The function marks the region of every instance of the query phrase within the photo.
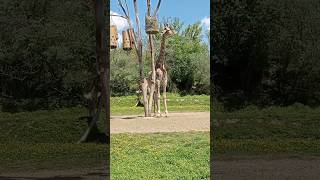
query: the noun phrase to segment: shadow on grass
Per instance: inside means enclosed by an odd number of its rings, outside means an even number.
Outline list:
[[[60,176],[46,177],[10,177],[0,176],[0,179],[9,180],[23,180],[21,179],[26,180],[30,180],[28,179],[33,180],[81,180],[84,178],[80,177],[64,177]]]
[[[99,178],[104,179],[110,176],[106,173],[94,172],[93,173],[89,173],[85,175],[73,176],[59,176],[43,177],[39,177],[21,176],[0,176],[0,179],[7,180],[80,180],[91,179],[92,176]]]

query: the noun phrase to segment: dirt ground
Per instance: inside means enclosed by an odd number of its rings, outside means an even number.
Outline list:
[[[210,131],[210,112],[190,112],[188,113],[170,113],[168,117],[159,117],[161,118],[153,117],[131,116],[115,116],[111,117],[111,134],[122,133],[144,133],[167,132],[176,132],[199,131]]]
[[[316,180],[320,179],[320,158],[308,159],[304,159],[290,158],[288,159],[274,159],[270,160],[260,159],[233,160],[218,160],[213,162],[212,170],[213,175],[211,179],[218,180],[268,180]]]

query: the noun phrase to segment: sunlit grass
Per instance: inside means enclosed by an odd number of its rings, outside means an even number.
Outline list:
[[[181,96],[177,94],[168,93],[167,97],[168,109],[171,112],[188,112],[209,111],[210,109],[210,97],[207,95]],[[137,96],[126,96],[124,97],[112,97],[111,100],[111,114],[114,115],[118,115],[143,114],[143,111],[144,113],[143,107],[135,107],[135,105],[137,101]],[[163,101],[161,100],[161,108],[163,111]]]
[[[88,167],[103,167],[107,162],[107,152],[108,146],[96,144],[75,144],[79,139],[86,128],[87,124],[85,120],[79,120],[79,117],[87,115],[87,109],[80,107],[73,107],[51,111],[43,110],[31,112],[12,113],[0,113],[0,171],[16,171],[32,169],[58,169]],[[113,162],[115,169],[111,172],[121,179],[128,179],[128,177],[138,177],[147,176],[148,172],[153,173],[159,172],[153,177],[163,177],[167,179],[174,173],[179,173],[175,177],[180,177],[184,179],[185,174],[197,179],[208,178],[209,134],[200,133],[182,134],[175,134],[126,135],[112,135],[112,157],[119,159]],[[171,112],[202,111],[209,111],[209,96],[181,96],[174,94],[169,94],[169,109]],[[134,107],[136,100],[134,96],[126,97],[111,97],[111,109],[112,115],[129,114],[143,114],[143,109],[140,107]],[[202,165],[197,172],[187,172],[195,165]],[[104,126],[104,113],[102,113],[99,126],[102,130]],[[151,164],[155,157],[158,157],[157,164]],[[132,176],[127,173],[132,172],[140,172]],[[139,170],[140,165],[143,169]],[[194,154],[195,151],[200,154]]]
[[[209,154],[210,150],[209,139],[209,133],[200,132],[196,133],[172,133],[140,134],[120,134],[112,136],[111,153],[111,179],[209,179]]]

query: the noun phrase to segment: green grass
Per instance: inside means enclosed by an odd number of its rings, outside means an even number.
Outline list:
[[[210,109],[210,97],[206,95],[199,95],[189,96],[191,95],[185,96],[180,96],[176,94],[169,93],[167,96],[168,102],[167,101],[168,107],[168,111],[171,112],[188,112],[209,111]],[[143,114],[143,107],[135,107],[137,97],[135,96],[128,96],[124,97],[112,97],[111,100],[111,111],[112,115],[121,115],[126,114],[124,115],[135,114]],[[161,110],[163,110],[163,104],[161,99]]]
[[[67,109],[52,111],[43,111],[27,112],[11,114],[9,113],[0,113],[0,124],[1,122],[0,131],[0,142],[3,143],[72,143],[77,141],[85,130],[87,126],[85,120],[79,121],[78,118],[86,115],[85,109],[77,108],[71,108]]]
[[[44,111],[25,112],[12,114],[10,113],[0,113],[0,143],[43,143],[73,143],[78,141],[87,126],[85,120],[78,120],[79,117],[83,116],[87,116],[87,109],[78,107],[76,108],[69,108],[52,111],[42,110]],[[169,99],[168,106],[170,112],[179,112],[202,111],[209,111],[209,96],[183,96],[181,97],[175,94],[168,94]],[[125,97],[111,97],[111,111],[112,115],[118,115],[123,114],[127,115],[136,114],[143,114],[143,107],[133,107],[135,104],[135,97],[131,96]],[[103,129],[104,125],[104,113],[102,113],[99,126]]]
[[[209,153],[210,149],[209,142],[209,133],[199,132],[197,133],[165,133],[136,135],[131,134],[113,135],[112,137],[111,152],[111,178],[114,179],[189,179],[209,179]]]
[[[265,157],[270,158],[282,156],[280,157],[299,157],[320,156],[320,140],[310,139],[296,139],[292,138],[284,139],[269,139],[265,138],[267,139],[262,139],[258,140],[254,139],[241,140],[233,139],[220,139],[213,141],[213,153],[215,157],[223,159],[225,158],[244,157],[259,157],[257,158]]]
[[[273,138],[303,138],[320,139],[320,108],[298,107],[270,107],[262,109],[254,108],[249,108],[233,112],[212,112],[212,119],[213,125],[219,119],[221,123],[221,127],[215,128],[215,138],[234,139],[250,139]]]
[[[0,127],[0,171],[19,171],[20,167],[25,170],[42,168],[47,169],[71,167],[89,167],[94,166],[101,167],[106,161],[107,155],[106,153],[108,148],[106,145],[90,144],[76,144],[87,126],[85,121],[79,121],[78,117],[86,115],[86,110],[79,108],[69,108],[53,111],[41,111],[17,113],[13,114],[9,113],[0,113],[0,123],[2,124]]]
[[[16,171],[34,169],[56,169],[91,167],[100,167],[105,165],[107,158],[107,146],[96,144],[75,144],[79,139],[87,126],[85,120],[79,121],[78,118],[87,115],[87,110],[84,108],[77,107],[63,109],[52,111],[42,111],[15,113],[0,113],[0,172],[11,171]],[[147,173],[153,173],[154,177],[180,177],[185,180],[185,174],[196,179],[206,178],[209,174],[208,170],[209,148],[209,134],[201,133],[194,133],[186,134],[162,134],[140,135],[112,135],[112,161],[113,165],[112,174],[119,178],[114,179],[126,179],[129,177],[144,177],[148,178]],[[169,111],[209,111],[209,96],[185,96],[181,97],[173,94],[169,94]],[[135,97],[131,96],[127,97],[111,97],[111,109],[112,115],[131,114],[142,114],[144,109],[135,107]],[[191,168],[199,165],[199,171],[190,171]],[[102,113],[100,127],[103,129],[104,122]],[[155,162],[159,164],[152,164],[156,156],[157,158]]]
[[[226,156],[253,155],[258,155],[263,156],[267,155],[280,154],[294,156],[307,156],[320,155],[320,108],[312,108],[304,106],[292,106],[290,107],[272,107],[261,109],[254,107],[250,107],[238,111],[230,112],[223,112],[215,111],[211,113],[211,119],[214,135],[211,141],[214,146],[213,150],[213,154],[221,157]],[[216,127],[217,119],[220,123],[220,126]]]
[[[56,169],[75,168],[106,167],[107,154],[108,146],[99,144],[82,144],[60,143],[39,143],[35,144],[29,143],[8,143],[4,144],[0,144],[0,172],[8,172],[12,171],[17,172],[22,171],[27,171],[35,169],[37,170],[42,169]]]
[[[112,179],[209,179],[209,153],[210,149],[209,142],[209,132],[194,132],[192,133],[166,133],[144,134],[116,134],[111,137],[111,173]],[[37,169],[52,169],[101,167],[105,166],[107,158],[107,145],[88,144],[54,143],[38,143],[36,144],[14,143],[12,144],[0,144],[0,171],[5,172]]]
[[[101,166],[105,163],[107,146],[94,144],[75,144],[86,128],[86,123],[78,121],[78,117],[87,115],[87,111],[83,108],[69,108],[52,111],[44,111],[26,112],[13,114],[7,113],[0,113],[0,171],[15,169],[19,167],[38,168],[71,167],[75,168],[85,166]],[[272,107],[261,109],[252,107],[232,112],[226,112],[214,110],[211,114],[214,136],[211,140],[213,147],[213,154],[222,158],[247,156],[254,157],[262,157],[280,155],[293,157],[306,156],[320,156],[320,108],[312,108],[304,106],[292,106],[290,107]],[[168,179],[172,178],[177,179],[208,179],[209,137],[208,133],[162,133],[158,134],[132,134],[112,135],[111,156],[113,179],[125,179],[129,177],[133,179]],[[181,96],[169,94],[169,111],[209,111],[209,96]],[[131,114],[142,114],[144,109],[134,107],[135,96],[111,98],[111,109],[112,115]],[[220,123],[219,128],[215,125],[218,119]],[[197,167],[197,171],[194,171],[193,167]]]

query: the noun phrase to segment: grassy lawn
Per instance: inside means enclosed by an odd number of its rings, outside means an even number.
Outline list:
[[[209,133],[199,132],[195,133],[168,133],[146,134],[121,134],[113,135],[111,141],[111,169],[112,179],[205,179],[209,179],[209,153],[210,149],[209,142]],[[88,144],[54,143],[40,143],[34,144],[15,143],[11,144],[0,144],[0,171],[5,172],[25,170],[44,169],[82,168],[97,167],[101,167],[105,166],[107,158],[107,145]]]
[[[78,107],[76,108],[69,108],[52,111],[42,110],[44,111],[26,112],[12,114],[10,113],[0,113],[0,143],[10,143],[14,142],[25,143],[73,143],[78,141],[87,126],[85,120],[78,120],[79,117],[83,116],[87,116],[87,109]],[[168,104],[170,112],[179,112],[202,111],[209,111],[209,96],[185,96],[181,97],[174,94],[169,94],[170,101]],[[123,114],[127,115],[136,114],[143,114],[143,107],[133,107],[135,104],[135,97],[131,96],[125,97],[111,97],[111,111],[112,115],[118,115]],[[101,120],[99,125],[103,130],[104,124],[104,112],[101,115]]]
[[[106,145],[92,144],[83,144],[61,143],[9,143],[3,144],[3,142],[0,146],[0,172],[20,172],[33,170],[50,169],[59,169],[57,170],[66,169],[71,169],[99,167],[100,168],[106,167],[107,152],[108,147]]]
[[[292,138],[282,139],[270,139],[267,138],[263,139],[250,139],[246,140],[232,139],[222,139],[216,140],[213,144],[213,152],[214,156],[218,159],[248,158],[261,158],[261,157],[269,159],[280,157],[284,158],[288,158],[295,157],[295,158],[320,156],[320,140],[310,139],[296,139]]]
[[[105,166],[107,158],[107,146],[98,144],[76,144],[82,134],[86,128],[86,122],[78,120],[79,117],[88,115],[85,108],[76,107],[50,111],[23,112],[14,114],[8,113],[0,113],[0,172],[39,169],[54,169],[100,167]],[[127,179],[131,176],[133,179],[150,178],[150,173],[155,177],[170,179],[169,177],[175,177],[183,179],[187,177],[194,177],[194,179],[208,179],[209,173],[209,133],[176,133],[172,134],[156,134],[142,135],[134,134],[112,135],[112,140],[111,155],[113,179]],[[170,93],[168,105],[171,112],[187,111],[209,111],[209,96],[185,96],[181,97]],[[131,114],[142,114],[144,109],[135,107],[135,96],[129,96],[127,97],[111,97],[111,109],[112,115]],[[199,167],[197,172],[191,169],[195,167]],[[100,127],[103,128],[103,121],[100,121]]]
[[[112,136],[111,153],[111,178],[114,179],[191,179],[209,179],[209,153],[210,149],[209,140],[209,132],[198,132],[196,133],[163,133],[142,135],[122,134]]]
[[[2,124],[0,127],[0,172],[13,171],[20,171],[20,169],[28,170],[37,169],[54,169],[73,168],[104,167],[106,163],[107,153],[108,148],[106,145],[96,144],[76,144],[76,143],[86,128],[86,122],[80,121],[79,122],[78,117],[86,115],[85,110],[80,108],[70,108],[54,111],[42,111],[15,113],[16,114],[6,113],[0,113],[0,123]]]
[[[251,156],[255,155],[259,156],[274,155],[295,156],[320,156],[320,108],[313,108],[302,106],[292,106],[290,107],[272,107],[261,109],[254,107],[250,107],[238,111],[230,112],[223,112],[213,111],[211,117],[214,136],[211,140],[213,147],[213,153],[218,157],[236,156],[247,155]],[[217,119],[221,123],[217,128]]]
[[[184,96],[180,96],[177,94],[168,93],[167,97],[168,111],[171,112],[188,112],[209,111],[210,109],[210,97],[206,95]],[[120,115],[139,114],[143,114],[143,107],[135,107],[137,96],[127,96],[125,97],[112,97],[111,100],[111,111],[112,115]],[[161,99],[161,110],[163,110],[163,104]]]
[[[78,117],[87,115],[85,108],[69,108],[53,111],[47,111],[25,112],[13,114],[7,113],[0,113],[0,172],[8,171],[26,167],[30,169],[47,168],[60,168],[71,167],[75,168],[95,166],[100,167],[106,163],[107,146],[96,144],[75,144],[86,128],[86,123],[78,120]],[[213,146],[213,155],[219,158],[242,157],[264,157],[278,155],[293,157],[320,156],[320,108],[312,108],[304,106],[292,106],[290,107],[272,107],[261,109],[252,107],[232,112],[227,112],[212,110],[211,119],[214,137],[210,140]],[[188,178],[195,179],[207,179],[209,174],[208,170],[209,148],[209,133],[178,133],[140,134],[122,134],[112,135],[111,148],[112,178],[117,179],[123,179],[129,177],[133,179],[153,179],[184,179]],[[169,108],[170,112],[189,111],[209,111],[209,96],[180,96],[169,94]],[[134,107],[135,96],[111,98],[111,109],[112,115],[131,114],[142,114],[143,109]],[[221,124],[216,127],[217,119]],[[191,169],[197,166],[197,171]]]
[[[105,163],[107,146],[94,144],[75,144],[86,128],[86,123],[78,120],[78,117],[87,115],[85,108],[68,108],[54,111],[47,111],[25,112],[13,114],[7,113],[0,113],[0,171],[9,170],[16,170],[20,167],[36,168],[77,167],[103,166]],[[211,114],[214,137],[210,140],[213,146],[213,156],[224,158],[247,156],[256,157],[279,155],[294,157],[305,156],[320,156],[320,108],[313,108],[302,106],[292,106],[290,107],[272,107],[261,109],[252,107],[232,112],[226,112],[213,110]],[[111,153],[112,157],[112,173],[118,180],[129,175],[132,179],[151,178],[147,175],[152,173],[153,177],[166,179],[170,177],[185,179],[184,175],[197,179],[206,178],[208,175],[209,139],[208,133],[176,133],[170,134],[163,133],[159,134],[132,134],[112,135]],[[169,94],[169,108],[170,112],[187,111],[209,111],[209,96],[180,96],[173,94]],[[142,113],[143,109],[134,107],[135,96],[111,98],[111,110],[113,115]],[[191,167],[197,167],[198,171],[192,171]],[[220,123],[219,127],[215,126],[218,119]]]

